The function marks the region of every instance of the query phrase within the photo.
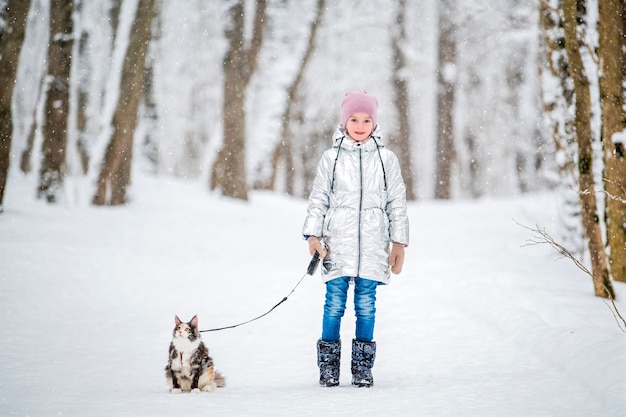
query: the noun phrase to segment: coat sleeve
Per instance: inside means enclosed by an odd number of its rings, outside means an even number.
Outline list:
[[[318,165],[316,175],[309,198],[309,202],[302,232],[303,236],[314,236],[321,237],[322,235],[324,220],[330,204],[330,194],[331,180],[334,158],[335,153],[333,149],[328,149],[322,156]]]
[[[386,212],[390,222],[390,235],[392,242],[401,243],[408,247],[409,241],[409,222],[407,213],[406,196],[406,188],[402,176],[399,162],[396,155],[393,152],[389,151],[388,163],[386,164],[388,179],[388,197],[386,207]]]

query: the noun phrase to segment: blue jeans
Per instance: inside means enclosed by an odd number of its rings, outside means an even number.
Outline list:
[[[324,311],[322,331],[322,340],[329,342],[338,341],[340,338],[340,331],[341,321],[345,311],[347,298],[347,293],[350,281],[350,277],[341,277],[326,282],[326,299],[324,307]],[[372,341],[375,321],[375,308],[377,281],[370,280],[357,277],[354,281],[354,303],[356,319],[356,326],[355,339],[362,341]]]

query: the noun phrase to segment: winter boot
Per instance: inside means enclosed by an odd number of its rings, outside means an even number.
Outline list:
[[[374,364],[376,353],[376,342],[370,341],[361,341],[354,339],[352,345],[352,360],[351,364],[352,378],[352,385],[359,387],[372,387],[374,382],[371,370]]]
[[[320,386],[329,387],[339,386],[341,346],[341,341],[331,342],[327,342],[319,339],[317,343],[317,361],[320,372],[320,378],[319,382]]]

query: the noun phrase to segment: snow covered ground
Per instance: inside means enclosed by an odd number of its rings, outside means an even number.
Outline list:
[[[9,182],[4,212],[0,217],[0,303],[2,350],[0,357],[0,416],[414,416],[626,416],[626,339],[606,302],[594,296],[590,279],[547,246],[524,246],[531,233],[514,222],[554,230],[554,203],[549,195],[526,196],[510,200],[419,202],[410,204],[411,236],[404,272],[379,290],[376,336],[378,351],[373,389],[357,389],[350,386],[349,345],[353,330],[353,311],[348,310],[341,333],[344,343],[341,386],[331,389],[318,387],[314,343],[319,338],[324,288],[318,276],[306,278],[285,303],[263,319],[234,329],[202,334],[218,367],[227,378],[228,386],[213,393],[169,395],[163,373],[175,314],[186,320],[197,313],[203,330],[242,322],[265,312],[289,293],[305,272],[309,257],[300,233],[307,201],[264,192],[253,192],[248,204],[211,194],[199,183],[136,178],[132,204],[126,207],[99,208],[76,202],[54,207],[35,200],[33,180],[13,175]],[[615,283],[621,313],[626,312],[626,286]],[[83,188],[78,184],[68,187],[83,196]]]

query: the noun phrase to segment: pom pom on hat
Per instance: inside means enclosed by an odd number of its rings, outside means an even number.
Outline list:
[[[377,120],[377,114],[378,102],[375,96],[368,95],[366,91],[352,91],[346,93],[344,98],[341,103],[342,113],[341,123],[345,127],[348,120],[353,114],[360,113],[366,113],[372,118],[373,126],[376,126]]]

